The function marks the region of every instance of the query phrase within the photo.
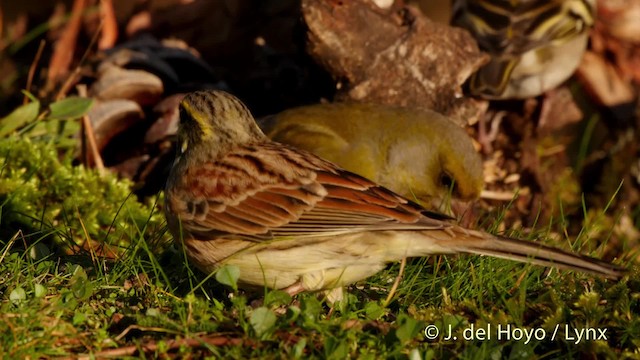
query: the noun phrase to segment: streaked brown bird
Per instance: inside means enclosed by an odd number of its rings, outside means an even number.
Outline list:
[[[226,263],[240,268],[239,283],[285,290],[292,294],[304,291],[332,290],[363,279],[383,269],[386,263],[400,260],[406,257],[419,257],[436,254],[473,253],[584,271],[615,279],[623,275],[623,270],[617,266],[589,257],[573,254],[536,243],[496,236],[460,227],[389,190],[305,151],[271,141],[260,130],[249,111],[236,97],[222,91],[200,91],[186,95],[180,104],[179,151],[167,182],[165,212],[170,230],[176,241],[182,244],[190,260],[204,272],[213,272]]]

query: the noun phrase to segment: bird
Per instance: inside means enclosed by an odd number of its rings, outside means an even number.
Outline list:
[[[309,152],[270,140],[258,126],[247,107],[235,96],[219,90],[205,90],[187,94],[179,105],[178,151],[166,183],[164,210],[169,230],[175,240],[184,250],[190,262],[206,273],[212,273],[224,266],[235,266],[239,271],[238,284],[247,288],[256,287],[279,289],[293,295],[303,292],[332,292],[373,275],[390,263],[404,258],[443,254],[467,253],[485,255],[587,272],[613,279],[623,276],[624,268],[593,258],[567,252],[537,243],[493,235],[481,231],[463,228],[445,216],[426,210],[419,205],[363,177],[346,170]]]
[[[491,56],[490,61],[479,69],[469,80],[470,93],[489,99],[523,99],[537,96],[557,86],[569,78],[577,68],[586,49],[590,30],[594,23],[595,9],[595,0],[453,0],[451,24],[466,29],[475,37],[480,48]]]
[[[483,167],[481,157],[475,150],[471,139],[464,129],[443,115],[431,110],[362,103],[327,103],[296,107],[258,120],[258,124],[265,134],[272,140],[306,150],[347,170],[358,174],[422,205],[435,209],[446,202],[450,195],[460,200],[467,201],[478,198],[483,188]]]

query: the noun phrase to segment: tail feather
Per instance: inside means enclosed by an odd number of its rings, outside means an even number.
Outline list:
[[[571,253],[555,248],[534,242],[504,237],[490,235],[485,233],[467,230],[457,227],[451,229],[457,234],[453,238],[449,238],[447,246],[455,251],[481,255],[485,255],[546,266],[552,266],[565,269],[579,271],[599,275],[611,279],[618,279],[625,275],[626,270],[619,266],[587,256]]]

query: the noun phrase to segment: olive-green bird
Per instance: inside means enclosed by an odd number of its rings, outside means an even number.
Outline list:
[[[433,111],[369,104],[342,103],[312,105],[290,109],[258,121],[259,125],[268,137],[275,141],[309,151],[346,169],[382,185],[403,196],[434,208],[438,207],[449,194],[462,200],[471,200],[479,196],[483,186],[483,175],[481,158],[474,148],[471,139],[463,129],[442,115]]]

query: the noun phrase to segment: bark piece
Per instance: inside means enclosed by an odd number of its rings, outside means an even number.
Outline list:
[[[487,107],[486,101],[463,97],[461,86],[471,74],[487,61],[487,56],[480,52],[474,39],[464,30],[433,22],[411,7],[392,7],[388,10],[382,9],[365,0],[344,1],[318,0],[304,0],[302,4],[303,17],[309,29],[308,34],[309,40],[308,49],[312,56],[337,79],[345,79],[344,84],[337,96],[339,100],[347,100],[429,108],[452,117],[460,124],[475,123]]]

